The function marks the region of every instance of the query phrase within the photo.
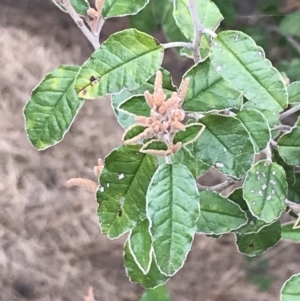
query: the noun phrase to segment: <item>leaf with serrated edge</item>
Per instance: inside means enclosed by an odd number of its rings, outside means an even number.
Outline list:
[[[268,224],[260,229],[257,233],[244,234],[240,235],[241,234],[236,234],[236,243],[239,251],[247,256],[251,257],[256,256],[262,253],[268,249],[268,248],[272,247],[280,240],[281,236],[281,225],[279,221],[275,221],[274,223]]]
[[[156,170],[157,164],[155,157],[140,153],[140,145],[126,145],[114,149],[105,159],[105,166],[100,176],[100,188],[97,193],[97,198],[99,205],[98,210],[98,214],[102,231],[105,234],[110,238],[117,238],[134,227],[139,221],[144,219],[146,215],[146,195],[148,187],[152,177]]]
[[[135,96],[135,95],[127,99],[119,105],[118,110],[127,114],[137,116],[141,116],[150,117],[151,109],[146,101],[144,96]]]
[[[182,131],[178,131],[175,135],[173,139],[173,143],[175,144],[181,141],[184,146],[189,144],[192,143],[198,139],[205,129],[205,127],[203,124],[197,123],[190,123],[184,128],[186,129]]]
[[[33,146],[40,150],[43,150],[61,141],[69,129],[84,101],[83,99],[78,98],[73,86],[76,75],[79,69],[77,66],[62,66],[49,73],[33,91],[30,99],[24,109],[25,120],[28,137]]]
[[[300,273],[292,276],[285,282],[281,290],[281,301],[299,301],[300,299]]]
[[[149,231],[149,223],[148,219],[143,219],[145,220],[141,221],[132,229],[128,240],[130,251],[135,260],[135,261],[144,274],[147,274],[149,271],[151,266],[152,258],[151,251],[152,253],[152,240]]]
[[[252,38],[245,34],[239,31],[222,31],[211,45],[211,62],[218,72],[250,101],[254,103],[259,107],[279,112],[283,111],[287,106],[288,102],[287,95],[287,91],[280,74],[265,57],[263,49],[257,46]]]
[[[277,143],[278,143],[278,151],[280,155],[285,162],[290,165],[300,166],[300,138],[299,140],[300,134],[300,127],[295,127],[291,129],[291,131],[286,133],[280,137]]]
[[[197,64],[185,73],[184,78],[189,78],[189,86],[183,104],[183,109],[187,111],[196,112],[204,112],[221,111],[225,109],[240,108],[242,103],[242,95],[231,84],[227,82],[219,75],[211,64],[209,58],[203,62]]]
[[[155,288],[164,284],[168,281],[169,277],[161,273],[158,268],[154,259],[154,258],[151,259],[151,265],[149,270],[146,275],[140,269],[135,260],[130,250],[128,240],[124,247],[124,263],[127,275],[131,282],[138,283],[147,289],[151,289]],[[153,251],[151,255],[153,257]]]
[[[289,104],[295,104],[300,103],[300,81],[297,81],[292,83],[287,86],[288,98]]]
[[[285,171],[281,166],[276,163],[272,163],[262,160],[255,164],[249,171],[245,179],[243,195],[248,205],[249,209],[254,216],[268,223],[270,223],[279,218],[285,207],[285,201],[287,193],[287,187]]]
[[[134,15],[136,14],[146,6],[149,2],[149,0],[137,0],[133,1],[123,0],[105,0],[102,14],[105,19],[106,19],[114,17],[122,17],[128,15]]]
[[[236,118],[231,116],[215,115],[208,115],[200,119],[201,121],[206,127],[201,136],[192,144],[188,146],[198,158],[208,165],[213,166],[222,173],[237,178],[242,178],[251,167],[254,159],[254,151],[252,143],[250,139],[249,134],[240,121]]]
[[[267,119],[266,119],[262,113],[257,110],[251,109],[244,109],[238,113],[236,117],[241,121],[249,133],[250,137],[255,149],[256,153],[258,153],[265,149],[270,141],[271,137],[271,134]]]
[[[124,89],[134,90],[140,87],[142,83],[146,82],[159,68],[162,62],[164,49],[153,37],[133,29],[127,29],[114,34],[109,37],[92,55],[89,60],[84,63],[79,72],[75,84],[75,88],[78,93],[86,98],[91,99],[113,93],[118,93]],[[91,82],[91,78],[96,79]]]
[[[162,273],[169,276],[173,275],[182,267],[193,242],[197,221],[199,217],[199,195],[195,180],[190,172],[183,164],[177,163],[165,164],[161,165],[154,175],[149,186],[147,194],[147,216],[150,222],[150,233],[152,237],[154,253],[157,265]]]
[[[200,216],[197,222],[197,232],[212,235],[218,235],[228,233],[241,227],[247,223],[247,217],[245,213],[237,204],[215,192],[210,190],[204,190],[200,192]]]

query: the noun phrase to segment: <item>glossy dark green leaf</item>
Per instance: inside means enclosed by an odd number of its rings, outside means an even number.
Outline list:
[[[161,272],[169,276],[173,275],[182,267],[193,242],[197,221],[199,217],[199,195],[195,180],[192,175],[186,167],[178,162],[171,164],[164,164],[159,167],[153,177],[147,193],[147,215],[150,222],[150,231],[153,243],[153,248],[157,264]]]
[[[142,270],[144,274],[148,273],[150,269],[152,260],[152,242],[151,237],[149,231],[149,223],[148,219],[144,219],[144,220],[139,222],[132,230],[128,239],[130,251],[140,269]]]
[[[237,178],[242,178],[251,167],[254,157],[254,150],[248,133],[240,121],[236,118],[231,116],[213,115],[209,115],[202,118],[201,121],[206,127],[203,133],[196,142],[188,146],[198,158],[208,165],[213,166],[222,173]]]
[[[259,255],[265,251],[269,248],[273,246],[280,240],[281,236],[281,225],[279,221],[273,223],[265,226],[255,233],[245,234],[236,234],[236,243],[239,251],[244,254],[250,257]]]
[[[215,69],[211,64],[209,58],[203,62],[199,63],[191,68],[184,76],[184,78],[189,78],[189,84],[187,93],[182,107],[187,111],[198,112],[203,112],[220,111],[233,108],[239,109],[241,107],[242,101],[241,93],[234,88],[217,73]]]
[[[74,88],[74,80],[80,67],[74,66],[61,66],[48,74],[42,81],[32,92],[31,98],[26,105],[24,109],[24,112],[28,137],[31,142],[37,149],[42,150],[47,148],[61,141],[66,133],[69,129],[84,101],[78,97]]]
[[[282,135],[278,141],[278,149],[279,153],[282,158],[287,164],[292,165],[300,166],[300,138],[299,140],[300,134],[300,127],[293,127],[291,131]]]
[[[133,1],[123,0],[105,0],[102,14],[105,19],[113,17],[119,17],[128,15],[132,15],[137,13],[146,6],[149,2],[149,0],[137,0]]]
[[[287,107],[288,101],[286,88],[282,80],[280,73],[271,65],[270,61],[266,59],[263,49],[257,46],[252,38],[239,31],[224,31],[219,33],[212,45],[211,50],[211,61],[217,72],[218,72],[250,101],[262,108],[272,110],[276,112],[281,112]]]
[[[137,264],[131,252],[129,246],[129,245],[128,241],[125,245],[124,250],[124,262],[127,274],[129,278],[132,282],[138,283],[144,287],[148,289],[155,288],[164,284],[168,281],[169,278],[160,272],[152,255],[151,265],[149,270],[147,274],[144,274]]]
[[[131,90],[137,89],[153,75],[159,68],[162,61],[164,49],[153,37],[133,29],[128,29],[114,34],[109,37],[92,55],[89,60],[84,63],[80,70],[75,83],[75,88],[78,93],[86,98],[91,99],[111,93],[118,93],[125,88]]]
[[[279,218],[285,207],[285,201],[287,194],[287,188],[286,175],[284,169],[276,163],[270,163],[264,160],[258,162],[251,168],[246,177],[243,185],[244,193],[244,197],[252,214],[256,217],[268,223],[270,223]]]
[[[100,178],[100,183],[101,187],[97,193],[97,199],[99,204],[98,211],[102,232],[110,238],[116,238],[134,227],[139,221],[144,219],[146,215],[146,195],[149,184],[154,173],[157,167],[155,157],[140,153],[140,146],[136,145],[126,145],[114,149],[105,159],[105,167],[102,172]]]
[[[237,204],[215,192],[210,190],[204,190],[200,192],[200,216],[197,222],[197,232],[212,235],[218,235],[228,233],[241,227],[247,223],[247,218],[245,213]]]

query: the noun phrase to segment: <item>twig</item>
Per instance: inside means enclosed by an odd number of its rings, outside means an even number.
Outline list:
[[[165,48],[164,49],[179,47],[184,47],[186,48],[193,49],[193,45],[192,43],[184,42],[169,42],[171,43],[166,43],[161,45]]]
[[[189,0],[188,2],[189,6],[189,10],[194,24],[194,32],[193,51],[193,55],[195,63],[199,62],[201,60],[200,49],[200,45],[202,34],[203,33],[205,29],[203,25],[201,23],[199,18],[196,4],[195,0]]]
[[[197,184],[197,185],[200,190],[204,190],[207,189],[212,190],[217,192],[221,192],[229,187],[235,183],[233,180],[229,179],[221,183],[214,186],[204,186],[198,183]]]
[[[82,32],[93,46],[95,50],[96,49],[100,47],[100,43],[98,37],[93,35],[86,25],[85,24],[83,20],[77,13],[70,2],[70,0],[61,0],[64,6],[69,14]]]
[[[280,120],[282,120],[299,111],[300,109],[300,104],[297,105],[284,112],[280,114]]]
[[[276,141],[272,140],[270,142],[270,147],[271,145],[272,149],[278,149],[278,145]]]
[[[283,131],[287,131],[291,130],[291,126],[285,125],[279,125],[271,129],[271,131],[278,131],[276,130]]]
[[[268,144],[266,148],[263,152],[266,156],[266,160],[271,163],[272,163],[272,149],[271,142],[269,143]]]

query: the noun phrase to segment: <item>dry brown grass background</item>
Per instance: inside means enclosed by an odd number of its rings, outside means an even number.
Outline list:
[[[93,179],[93,168],[98,158],[102,158],[114,147],[120,144],[121,129],[116,122],[108,99],[86,102],[70,131],[62,142],[56,146],[43,152],[36,151],[29,143],[26,136],[22,111],[31,91],[47,72],[62,64],[81,64],[93,51],[80,32],[68,17],[53,7],[50,1],[34,0],[0,0],[0,191],[0,301],[25,300],[47,300],[82,301],[89,285],[93,285],[96,298],[103,301],[137,301],[143,291],[140,286],[129,282],[123,266],[122,249],[126,236],[112,242],[100,233],[96,213],[97,205],[92,195],[79,189],[67,189],[65,185],[68,178],[80,176]],[[272,285],[268,292],[263,292],[245,279],[244,257],[236,251],[232,234],[217,240],[203,236],[196,236],[192,250],[184,267],[167,285],[174,301],[263,301],[279,299],[279,290],[285,279],[300,270],[299,259],[299,246],[282,243],[263,255],[269,262],[269,267],[266,273],[275,277]],[[118,22],[114,20],[106,25],[104,38],[110,33],[126,26],[126,21]]]

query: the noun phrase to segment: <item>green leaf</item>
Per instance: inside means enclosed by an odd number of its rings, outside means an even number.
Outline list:
[[[291,223],[287,223],[282,225],[282,239],[287,240],[294,242],[300,243],[300,228],[294,229],[293,230],[294,222]]]
[[[150,222],[150,232],[152,236],[153,248],[157,264],[161,272],[170,276],[175,274],[183,265],[191,246],[195,233],[197,220],[199,216],[199,196],[195,180],[192,175],[185,166],[179,163],[164,164],[159,167],[153,177],[147,193],[147,215]]]
[[[228,233],[241,227],[247,223],[247,218],[245,213],[237,204],[215,192],[210,190],[204,190],[200,192],[200,216],[197,223],[197,232],[212,235],[218,235]]]
[[[278,152],[278,150],[273,150],[272,154],[273,156],[273,160],[281,166],[282,166],[285,171],[286,175],[286,179],[289,188],[293,187],[296,182],[295,172],[294,171],[294,167],[291,165],[286,164],[286,163],[281,157]]]
[[[185,147],[181,147],[181,149],[173,155],[172,156],[172,162],[176,162],[181,163],[186,166],[193,175],[195,179],[205,174],[205,173],[210,167],[210,166],[206,164],[195,156],[192,152],[192,150],[190,150]]]
[[[112,95],[111,99],[113,108],[118,121],[121,126],[125,129],[126,129],[132,125],[136,122],[136,120],[135,116],[129,114],[121,111],[118,108],[121,103],[125,100],[131,97],[132,97],[132,93],[127,90],[123,90],[121,93]]]
[[[111,93],[117,93],[124,89],[134,90],[140,87],[142,83],[146,82],[160,67],[163,57],[163,48],[154,38],[135,29],[128,29],[114,34],[109,37],[92,55],[89,60],[84,63],[80,70],[75,83],[75,88],[79,94],[87,98],[91,99]]]
[[[121,103],[125,104],[127,100],[131,99],[130,103],[136,101],[139,103],[146,102],[144,96],[142,96],[147,89],[150,93],[154,93],[154,84],[156,75],[153,75],[147,82],[142,84],[140,87],[135,90],[131,91],[125,89],[119,94],[112,95],[112,105],[114,109],[119,122],[122,127],[126,128],[135,123],[135,118],[126,113],[119,110],[118,108]],[[163,89],[166,95],[169,96],[177,89],[173,84],[172,80],[171,75],[166,69],[160,68],[163,75]],[[147,111],[146,108],[145,103],[143,105],[144,110],[142,110],[147,117],[146,112],[150,111],[149,105]]]
[[[289,188],[288,193],[288,199],[293,202],[300,204],[300,174],[298,173],[296,173],[295,176],[295,184],[291,187]]]
[[[300,25],[299,27],[300,18],[300,14],[299,12],[295,12],[286,16],[282,21],[279,27],[280,31],[283,35],[291,35],[300,36],[299,33]]]
[[[238,189],[234,189],[230,195],[228,197],[229,199],[238,205],[239,205],[242,210],[247,211],[248,211],[248,206],[246,202],[243,197],[243,189],[241,188],[236,188]]]
[[[145,99],[144,96],[132,96],[132,97],[126,100],[119,105],[118,110],[128,114],[139,116],[141,116],[150,117],[150,113],[151,109]]]
[[[174,8],[173,15],[175,19],[177,25],[184,35],[189,41],[193,41],[194,37],[194,26],[192,18],[190,13],[188,4],[188,0],[174,0]],[[223,19],[223,17],[218,8],[212,1],[208,0],[196,0],[197,11],[200,19],[201,24],[206,28],[212,30],[216,30]],[[203,34],[200,45],[202,49],[201,54],[203,60],[208,54],[209,44],[209,40],[207,36]]]
[[[299,79],[300,75],[300,59],[298,58],[294,58],[288,61],[284,60],[280,60],[278,63],[278,69],[281,71],[285,72],[290,80],[294,81]]]
[[[222,24],[225,23],[227,27],[228,26],[234,26],[234,24],[238,15],[237,11],[238,9],[238,2],[235,1],[237,0],[225,0],[227,1],[221,0],[213,0],[216,5],[217,5],[221,12],[224,17],[224,20]]]
[[[295,104],[300,103],[300,81],[296,81],[287,86],[288,96],[289,100],[289,104]]]
[[[262,113],[267,120],[270,128],[273,128],[280,123],[279,119],[280,119],[279,113],[267,109],[263,109],[252,103],[248,101],[245,105],[244,103],[243,109],[254,109]]]
[[[144,144],[140,151],[144,153],[146,153],[158,156],[160,155],[164,156],[167,154],[165,153],[168,149],[168,145],[164,142],[156,139],[154,139],[149,141],[145,144]]]
[[[42,150],[47,148],[61,141],[66,133],[69,129],[84,101],[78,97],[74,89],[74,80],[80,67],[74,66],[62,66],[49,73],[33,91],[30,99],[25,106],[24,111],[26,126],[26,130],[30,141],[37,149]]]
[[[257,154],[266,148],[271,138],[271,134],[267,119],[266,119],[262,113],[256,110],[252,109],[244,109],[237,114],[237,118],[241,121],[249,133],[251,141]]]
[[[202,118],[201,121],[206,127],[203,133],[189,148],[192,149],[196,156],[208,165],[213,166],[222,173],[237,178],[242,178],[252,165],[254,157],[254,150],[248,133],[240,121],[236,118],[231,116],[213,115],[209,115]]]
[[[243,235],[256,233],[259,231],[268,224],[262,220],[260,220],[253,216],[249,210],[246,210],[246,212],[248,220],[247,224],[246,224],[234,232],[240,235]]]
[[[167,282],[169,278],[160,272],[158,268],[154,259],[154,257],[151,261],[151,264],[150,269],[147,273],[146,276],[140,269],[131,253],[128,242],[126,242],[124,249],[124,262],[127,274],[130,280],[130,281],[141,284],[144,287],[148,289],[153,288],[155,288],[166,283]]]
[[[152,34],[156,29],[158,25],[158,21],[155,17],[153,9],[155,8],[153,6],[156,1],[150,0],[150,2],[140,11],[135,15],[130,16],[129,18],[130,26],[131,28],[135,28],[140,31],[144,32],[148,34]]]
[[[252,214],[256,217],[268,223],[270,223],[279,218],[285,207],[285,200],[287,193],[287,187],[285,171],[281,166],[276,163],[270,163],[265,160],[258,162],[251,168],[246,177],[243,188],[244,188],[244,197]]]
[[[145,219],[139,222],[132,230],[130,236],[128,240],[130,251],[140,269],[141,269],[145,275],[149,272],[151,265],[152,257],[151,252],[152,254],[152,242],[151,237],[149,231],[149,220]]]
[[[179,131],[176,133],[173,139],[173,143],[175,144],[179,142],[182,142],[183,145],[187,145],[194,142],[196,140],[197,140],[204,130],[204,125],[199,123],[191,123],[186,126],[185,130]]]
[[[105,0],[102,14],[105,19],[106,19],[114,17],[119,17],[129,15],[133,15],[137,13],[145,7],[149,2],[149,0],[137,0],[133,1],[123,0]]]
[[[155,157],[140,153],[140,146],[136,145],[126,145],[114,149],[105,159],[105,167],[102,172],[100,178],[100,189],[97,193],[97,199],[99,204],[98,211],[102,232],[110,238],[114,238],[118,237],[135,226],[139,221],[144,219],[146,215],[146,195],[149,184],[154,173],[157,167]]]
[[[299,301],[300,299],[300,273],[298,274],[296,274],[289,278],[284,284],[281,290],[281,301]]]
[[[300,141],[299,137],[300,133],[300,127],[294,127],[290,132],[286,133],[279,138],[278,143],[278,149],[279,153],[282,158],[287,164],[292,165],[300,166]]]
[[[70,0],[71,3],[73,7],[77,13],[83,16],[86,16],[87,14],[87,12],[90,7],[89,2],[85,0]],[[58,0],[52,0],[56,6],[57,6],[63,11],[67,13],[67,11],[60,1]]]
[[[167,290],[166,286],[161,286],[157,288],[152,290],[150,289],[145,292],[142,297],[140,301],[171,301],[170,296]]]
[[[186,96],[183,105],[185,111],[202,112],[221,111],[225,109],[240,108],[242,103],[241,93],[235,89],[219,75],[211,64],[209,58],[203,62],[199,63],[191,68],[184,76],[184,78],[189,78],[189,84]]]
[[[281,225],[279,221],[277,221],[260,229],[258,232],[249,234],[242,235],[236,234],[236,243],[239,251],[244,254],[250,257],[259,255],[269,248],[273,246],[280,240],[281,236]]]
[[[266,59],[263,49],[257,46],[252,38],[239,31],[222,31],[217,37],[211,48],[211,62],[218,72],[250,101],[262,108],[272,110],[276,112],[281,112],[286,108],[288,103],[287,98],[287,92],[280,73],[271,65],[270,61]]]
[[[143,138],[141,134],[144,133],[147,128],[146,126],[142,125],[134,124],[125,131],[123,136],[122,139],[126,144],[135,144],[140,142],[139,140],[143,140],[141,139]],[[138,138],[138,141],[137,139]]]

